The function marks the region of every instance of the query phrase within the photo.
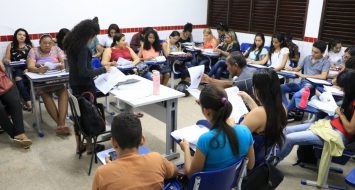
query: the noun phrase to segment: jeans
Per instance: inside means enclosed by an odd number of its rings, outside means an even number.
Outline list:
[[[14,79],[18,78],[22,78],[20,80],[16,81],[16,85],[21,96],[25,102],[29,101],[31,100],[30,91],[30,86],[29,82],[27,78],[24,74],[24,71],[20,69],[14,69],[13,72]]]
[[[306,123],[308,124],[303,124],[287,127],[284,130],[285,140],[284,144],[281,149],[277,154],[278,159],[279,157],[279,160],[283,160],[292,150],[294,145],[318,145],[323,146],[323,140],[318,136],[312,132],[309,128],[313,123]],[[340,131],[336,130],[339,133],[343,140],[344,144],[348,143],[346,138]]]
[[[24,133],[23,115],[22,111],[22,107],[20,103],[20,99],[16,86],[13,86],[9,91],[4,94],[0,96],[0,124],[1,126],[9,135],[12,138],[23,133]]]
[[[141,72],[140,76],[149,80],[153,80],[152,76],[152,72],[147,71],[142,73]]]
[[[288,111],[292,110],[292,109],[296,108],[296,99],[300,99],[302,95],[303,88],[306,86],[311,87],[309,88],[314,88],[313,86],[308,83],[304,82],[300,82],[302,83],[294,83],[282,84],[281,86],[282,96],[282,100]],[[286,96],[286,93],[293,93],[291,92],[295,92],[292,97],[290,101],[289,103]]]
[[[213,75],[215,79],[220,79],[223,71],[225,71],[227,68],[227,64],[226,66],[225,60],[220,60],[215,64],[213,65],[211,70],[208,74],[211,78]]]

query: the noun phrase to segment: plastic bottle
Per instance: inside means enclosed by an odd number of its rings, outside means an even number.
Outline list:
[[[306,108],[308,103],[308,99],[310,95],[310,88],[308,87],[304,87],[304,90],[303,88],[301,99],[299,103],[299,108],[304,109]]]
[[[152,76],[153,80],[153,95],[159,95],[160,93],[160,72],[156,70],[153,70],[153,78]]]

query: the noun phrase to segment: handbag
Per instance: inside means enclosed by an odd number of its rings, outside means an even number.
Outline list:
[[[0,71],[0,95],[2,95],[9,91],[12,87],[13,86],[13,82],[8,77],[5,73],[6,72]]]

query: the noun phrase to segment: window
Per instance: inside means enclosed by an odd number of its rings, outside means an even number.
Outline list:
[[[328,41],[331,39],[338,39],[342,41],[346,45],[353,45],[355,42],[355,32],[354,28],[355,24],[355,0],[326,0],[324,3],[324,7],[323,11],[322,20],[320,27],[320,39],[324,41]]]
[[[213,27],[219,22],[225,22],[232,29],[237,31],[254,33],[258,32],[262,32],[266,34],[272,34],[276,31],[286,33],[291,33],[294,37],[303,39],[306,18],[307,12],[308,0],[228,0],[224,1],[218,0],[210,0],[208,7],[208,26]],[[217,4],[223,4],[225,7],[221,10]]]

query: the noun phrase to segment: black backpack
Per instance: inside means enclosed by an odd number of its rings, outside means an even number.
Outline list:
[[[87,135],[91,137],[97,136],[106,130],[106,126],[104,113],[104,109],[102,104],[95,104],[94,97],[94,95],[90,92],[84,92],[78,99],[79,106],[81,114],[80,121],[81,126],[83,130],[86,134]]]
[[[298,159],[296,163],[293,165],[298,165],[302,163],[306,164],[310,164],[315,165],[317,164],[317,160],[318,160],[315,156],[315,152],[313,148],[313,145],[299,145],[299,147],[297,151],[297,155]]]

